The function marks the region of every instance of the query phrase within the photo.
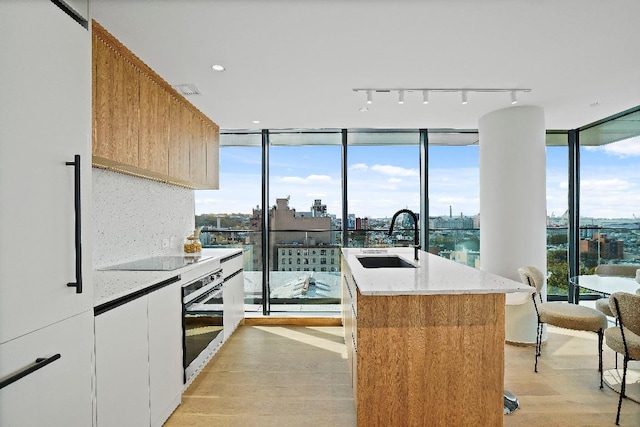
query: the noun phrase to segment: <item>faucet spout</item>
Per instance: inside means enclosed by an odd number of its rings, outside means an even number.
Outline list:
[[[412,216],[414,223],[414,260],[418,261],[418,253],[420,245],[419,243],[418,220],[417,215],[412,211],[408,209],[401,209],[394,214],[392,218],[390,227],[388,235],[391,236],[393,231],[394,225],[397,218],[400,214],[406,213]]]

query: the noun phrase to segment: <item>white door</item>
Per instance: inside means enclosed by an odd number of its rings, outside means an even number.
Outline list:
[[[0,389],[0,427],[34,427],[49,426],[86,427],[92,425],[92,391],[93,313],[86,312],[0,345],[0,378],[12,377],[31,365],[38,359],[45,359],[37,365],[42,367]]]
[[[81,156],[82,218],[87,231],[90,216],[91,153],[90,148],[91,102],[91,34],[49,0],[0,1],[0,53],[3,59],[0,71],[0,343],[4,342],[89,309],[92,303],[91,270],[91,247],[87,239],[83,239],[84,291],[80,294],[66,284],[76,282],[75,259],[74,168],[66,165],[77,154]]]
[[[98,427],[119,426],[117,427],[138,427],[150,425],[149,392],[149,368],[148,345],[147,296],[143,296],[99,315],[95,317],[96,408]]]
[[[184,370],[183,366],[182,349],[182,291],[180,284],[176,283],[148,294],[149,375],[151,426],[161,426],[180,402],[183,389]]]

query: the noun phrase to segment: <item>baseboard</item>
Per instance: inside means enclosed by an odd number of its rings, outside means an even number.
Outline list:
[[[244,317],[244,326],[260,326],[279,325],[302,326],[342,326],[342,320],[338,317],[262,317]]]

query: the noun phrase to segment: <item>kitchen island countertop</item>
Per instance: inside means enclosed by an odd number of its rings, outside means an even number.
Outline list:
[[[342,253],[348,264],[359,291],[363,295],[421,295],[454,294],[518,293],[523,292],[529,294],[534,290],[530,287],[519,282],[477,269],[462,265],[424,251],[419,251],[418,261],[414,261],[414,248],[362,248],[343,248]],[[359,257],[383,257],[397,255],[417,268],[364,268],[358,260]]]
[[[101,305],[144,289],[177,276],[196,276],[205,274],[223,258],[241,251],[241,248],[215,248],[209,249],[205,248],[199,255],[210,258],[170,271],[134,271],[112,270],[93,270],[94,298],[94,307]],[[169,254],[174,256],[191,255],[180,252]]]

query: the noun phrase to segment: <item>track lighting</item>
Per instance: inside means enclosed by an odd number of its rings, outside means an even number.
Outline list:
[[[372,100],[373,92],[383,93],[398,92],[398,104],[404,104],[405,92],[422,92],[422,100],[423,104],[429,104],[429,97],[431,92],[448,93],[460,93],[462,104],[468,104],[468,96],[469,92],[480,93],[490,93],[505,92],[510,94],[511,104],[518,104],[517,92],[526,93],[531,92],[531,89],[509,88],[426,88],[422,88],[356,88],[352,90],[355,92],[366,92],[366,104],[372,104]]]
[[[423,95],[423,104],[428,104],[429,102],[429,90],[424,90],[422,91]]]

